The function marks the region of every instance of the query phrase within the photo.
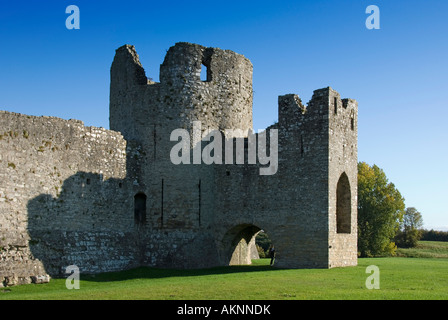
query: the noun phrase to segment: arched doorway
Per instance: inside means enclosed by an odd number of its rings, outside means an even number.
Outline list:
[[[351,193],[349,180],[347,175],[344,171],[341,175],[337,184],[336,195],[336,229],[337,233],[351,233]]]
[[[224,254],[224,265],[248,265],[252,264],[252,259],[257,259],[259,256],[256,243],[256,239],[257,235],[262,233],[265,235],[267,234],[259,227],[252,224],[240,224],[227,231],[222,241]]]

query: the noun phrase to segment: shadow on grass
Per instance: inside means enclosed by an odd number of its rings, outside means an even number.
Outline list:
[[[115,272],[110,272],[93,275],[89,274],[81,275],[81,280],[85,281],[100,282],[123,281],[137,279],[153,279],[173,277],[187,277],[194,276],[219,275],[237,273],[257,272],[276,271],[283,270],[280,268],[269,266],[269,263],[263,264],[256,263],[258,264],[234,266],[227,266],[199,269],[188,269],[184,270],[176,269],[163,269],[148,267],[141,267],[133,269]]]

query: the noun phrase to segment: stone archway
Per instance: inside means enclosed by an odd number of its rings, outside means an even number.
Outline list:
[[[227,231],[222,239],[221,245],[222,253],[221,257],[223,265],[250,265],[255,255],[258,256],[257,247],[256,249],[255,241],[257,234],[262,231],[261,227],[251,224],[242,223],[244,224],[239,224],[231,228]]]
[[[347,175],[344,171],[340,177],[337,184],[336,195],[336,229],[337,233],[351,233],[351,196],[350,183]]]

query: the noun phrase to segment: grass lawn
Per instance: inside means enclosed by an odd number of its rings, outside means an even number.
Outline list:
[[[269,259],[254,260],[253,266],[234,266],[195,270],[171,270],[148,268],[140,268],[121,272],[100,274],[95,276],[81,275],[80,290],[68,290],[65,286],[65,279],[52,279],[49,284],[33,285],[25,285],[0,289],[0,299],[163,299],[186,300],[212,300],[217,299],[236,300],[334,299],[448,299],[448,259],[443,255],[448,253],[448,243],[421,242],[420,252],[437,251],[444,257],[420,258],[401,257],[387,258],[364,258],[358,260],[358,266],[354,267],[327,269],[279,269],[269,266]],[[367,289],[365,283],[368,275],[365,268],[370,265],[376,265],[380,272],[380,289]],[[400,255],[406,255],[401,251]]]
[[[420,258],[448,258],[448,242],[434,241],[420,241],[417,246],[418,247],[405,249],[400,247],[397,252],[398,256]]]

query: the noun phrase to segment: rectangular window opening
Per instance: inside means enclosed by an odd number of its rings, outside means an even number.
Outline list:
[[[338,108],[338,98],[336,97],[334,97],[334,114],[337,114]]]
[[[208,68],[203,63],[201,66],[200,79],[202,82],[206,82],[210,81],[208,73]]]

